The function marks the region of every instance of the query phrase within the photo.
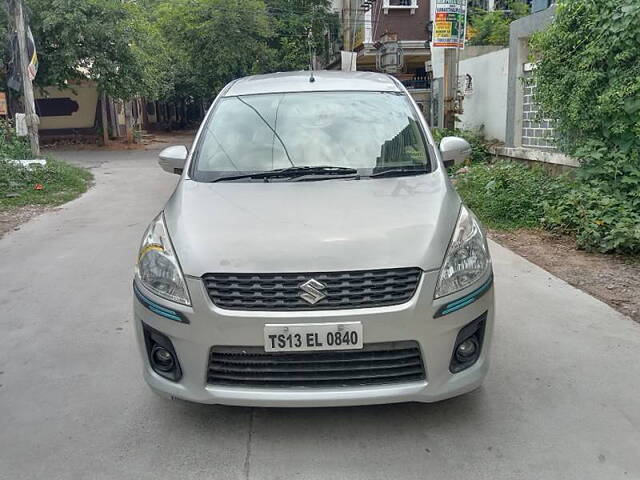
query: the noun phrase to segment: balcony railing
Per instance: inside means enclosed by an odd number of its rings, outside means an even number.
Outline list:
[[[400,78],[401,83],[407,88],[418,89],[431,89],[431,81],[430,77],[426,76],[419,76],[415,75],[409,78]]]

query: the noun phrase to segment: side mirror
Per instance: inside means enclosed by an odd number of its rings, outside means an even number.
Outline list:
[[[161,151],[159,155],[159,164],[163,170],[170,173],[177,174],[182,174],[188,155],[188,151],[186,147],[181,145],[182,146],[174,146],[168,147]]]
[[[471,153],[471,146],[465,139],[458,137],[444,137],[440,143],[440,149],[443,161],[446,168],[463,163],[468,159]]]

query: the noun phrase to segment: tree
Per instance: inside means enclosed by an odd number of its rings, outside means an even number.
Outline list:
[[[28,0],[31,13],[31,25],[38,48],[40,67],[36,81],[40,86],[56,85],[64,88],[70,80],[83,79],[95,80],[100,91],[117,98],[126,100],[138,96],[156,98],[163,95],[169,87],[167,73],[169,59],[157,26],[150,21],[142,5],[134,1],[108,0]]]
[[[268,11],[272,19],[274,34],[269,40],[268,44],[273,53],[271,69],[278,71],[308,69],[310,65],[310,52],[317,55],[324,63],[328,60],[327,55],[329,47],[327,34],[330,33],[331,38],[336,38],[339,31],[338,17],[330,9],[330,3],[326,0],[266,0]]]
[[[173,88],[170,98],[210,99],[230,80],[246,75],[309,68],[310,58],[310,49],[324,59],[327,49],[327,32],[332,31],[335,37],[338,31],[337,18],[330,10],[328,0],[240,0],[233,2],[222,0],[142,0],[152,5],[157,14],[155,19],[164,37],[171,59],[171,76]]]
[[[522,0],[512,0],[507,3],[507,10],[502,10],[488,11],[481,9],[476,9],[472,10],[469,16],[469,21],[468,32],[470,45],[488,45],[507,46],[509,43],[510,22],[529,14],[529,6]]]
[[[202,99],[210,99],[227,83],[234,78],[264,71],[265,59],[270,58],[266,42],[272,31],[263,0],[238,0],[234,2],[228,2],[224,0],[177,0],[161,3],[158,8],[158,23],[166,42],[170,42],[169,50],[173,65],[174,94]]]
[[[125,100],[138,96],[154,99],[189,101],[210,99],[230,80],[245,75],[283,70],[309,68],[309,46],[321,59],[326,59],[328,31],[337,36],[337,18],[330,10],[328,0],[180,0],[26,0],[30,8],[32,29],[38,46],[40,69],[36,82],[41,86],[57,85],[64,88],[70,81],[88,79],[95,81],[101,93]]]

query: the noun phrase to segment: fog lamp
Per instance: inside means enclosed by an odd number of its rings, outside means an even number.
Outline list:
[[[485,328],[488,312],[485,313],[461,329],[458,334],[452,349],[450,365],[450,372],[455,374],[460,372],[469,368],[477,362],[482,352]]]
[[[168,371],[172,370],[175,364],[173,354],[162,346],[157,345],[153,348],[151,357],[153,362],[157,369],[164,371]]]
[[[456,353],[456,357],[459,362],[463,363],[467,361],[475,355],[478,349],[478,342],[475,336],[466,340],[460,344],[457,348]]]

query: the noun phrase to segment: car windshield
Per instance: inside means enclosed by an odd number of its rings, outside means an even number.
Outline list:
[[[427,145],[418,122],[417,114],[404,94],[387,92],[305,92],[250,95],[222,98],[207,123],[198,145],[192,176],[197,181],[213,181],[226,176],[257,172],[267,172],[295,167],[338,167],[356,169],[358,174],[369,175],[389,169],[425,174],[431,170]]]

